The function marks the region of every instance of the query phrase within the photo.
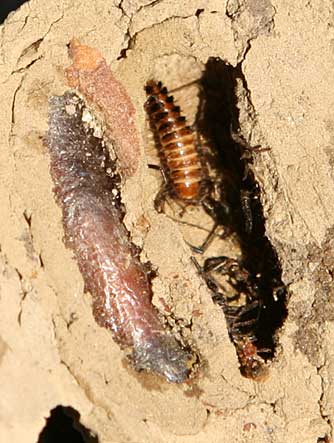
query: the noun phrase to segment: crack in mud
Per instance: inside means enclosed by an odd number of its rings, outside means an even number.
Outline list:
[[[118,7],[122,12],[123,15],[129,19],[128,27],[125,33],[124,40],[124,44],[126,44],[126,47],[122,49],[117,59],[118,60],[122,59],[127,57],[127,50],[133,50],[135,46],[137,37],[139,35],[147,30],[155,27],[165,23],[174,19],[187,19],[193,17],[198,18],[197,9],[195,13],[188,15],[172,15],[160,21],[158,21],[153,24],[143,28],[136,32],[132,34],[131,32],[131,28],[133,20],[138,12],[143,9],[151,5],[142,6],[136,13],[129,17],[122,7],[123,0],[120,1]],[[160,0],[157,0],[154,4],[160,3]]]
[[[253,2],[252,0],[245,0],[241,1],[229,0],[226,5],[226,16],[230,18],[232,30],[233,32],[235,45],[239,52],[238,59],[239,63],[244,61],[247,54],[251,47],[251,42],[257,39],[262,34],[270,35],[273,32],[275,24],[274,19],[277,12],[270,0],[261,0],[257,2]]]
[[[325,413],[323,404],[324,402],[324,398],[326,394],[326,388],[325,384],[324,375],[323,376],[322,371],[327,365],[326,357],[323,365],[317,367],[317,373],[320,378],[321,382],[321,392],[320,397],[318,401],[319,407],[319,411],[320,415],[323,420],[328,426],[330,430],[329,435],[327,433],[323,435],[318,438],[318,442],[320,443],[321,441],[326,442],[326,439],[330,438],[330,441],[332,441],[333,433],[333,424],[330,418],[330,415]]]
[[[15,124],[15,113],[16,97],[21,88],[22,88],[25,77],[24,75],[20,78],[20,82],[19,84],[16,88],[14,92],[12,97],[11,112],[11,125],[9,133],[9,137],[8,142],[10,146],[11,143],[11,138],[13,134],[13,128]]]
[[[326,359],[326,350],[324,347],[324,338],[326,331],[326,323],[334,321],[334,309],[333,304],[334,296],[333,285],[334,267],[333,244],[333,227],[326,234],[324,242],[319,246],[315,243],[308,246],[303,256],[294,260],[295,268],[295,272],[301,280],[309,281],[312,285],[313,289],[313,298],[305,300],[297,301],[292,305],[289,312],[291,320],[296,322],[297,329],[293,336],[293,340],[295,348],[305,355],[310,363],[317,369],[317,373],[321,380],[321,392],[319,392],[319,413],[323,420],[330,429],[330,438],[332,438],[333,432],[333,425],[331,421],[331,415],[325,412],[324,402],[327,396],[330,392],[330,388],[327,384],[325,378],[328,371],[328,356]],[[319,437],[318,442],[324,442],[329,441],[327,435]]]
[[[29,293],[31,292],[32,288],[25,288],[26,283],[21,273],[15,267],[15,272],[16,272],[19,278],[20,283],[21,293],[22,294],[20,298],[19,309],[20,309],[17,315],[17,321],[19,325],[20,327],[21,325],[21,320],[23,312],[23,305],[26,298]]]
[[[23,49],[20,55],[16,61],[16,67],[24,55],[31,49],[35,48],[35,52],[37,52],[40,46],[43,42],[46,37],[51,31],[54,25],[60,22],[64,18],[65,14],[64,10],[61,15],[61,16],[54,20],[50,25],[46,32],[39,38],[33,42],[28,45],[25,49]],[[26,66],[23,66],[13,70],[6,79],[1,82],[6,83],[10,79],[12,75],[19,73],[26,73],[27,70],[37,62],[44,59],[44,55],[42,54],[29,61]],[[2,25],[2,37],[4,32],[5,27]],[[25,19],[25,25],[29,17],[28,14]],[[4,51],[3,47],[0,48],[2,52]],[[4,56],[2,53],[2,57],[4,60]]]

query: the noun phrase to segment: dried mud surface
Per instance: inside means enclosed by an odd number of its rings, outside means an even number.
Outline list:
[[[334,8],[332,1],[197,1],[179,2],[175,0],[104,2],[31,0],[9,17],[0,29],[1,133],[0,142],[1,246],[0,277],[0,441],[35,443],[52,409],[59,405],[70,406],[79,412],[81,423],[97,436],[99,442],[167,443],[237,442],[318,443],[332,440],[334,413],[334,341],[333,280],[334,263],[333,240],[334,209],[333,190],[334,94],[333,90]],[[216,56],[235,67],[239,62],[246,80],[250,102],[240,109],[241,130],[253,146],[260,144],[271,150],[255,154],[254,171],[261,188],[266,222],[266,233],[278,253],[283,272],[283,280],[291,292],[288,317],[280,334],[276,358],[271,366],[269,379],[260,384],[241,377],[234,348],[229,339],[221,310],[212,303],[211,296],[189,259],[189,249],[184,240],[189,233],[180,224],[154,210],[153,201],[161,183],[160,175],[145,165],[156,162],[156,154],[151,148],[143,107],[145,99],[144,84],[150,76],[160,79],[173,89],[199,78],[208,59]],[[158,271],[158,277],[153,281],[154,303],[164,314],[171,312],[168,321],[201,354],[202,366],[194,382],[175,386],[151,375],[135,373],[108,332],[95,323],[91,311],[91,296],[84,293],[83,280],[69,250],[64,247],[60,210],[55,203],[49,171],[49,158],[42,140],[47,128],[47,97],[65,92],[64,68],[70,64],[67,46],[74,34],[81,41],[100,50],[133,100],[142,137],[141,165],[135,176],[127,181],[122,195],[128,213],[125,220],[134,241],[143,248],[142,260],[149,260]],[[194,116],[198,102],[196,85],[174,93],[187,114]]]

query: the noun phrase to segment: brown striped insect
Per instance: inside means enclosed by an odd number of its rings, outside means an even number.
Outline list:
[[[185,117],[181,115],[180,107],[175,105],[173,96],[169,95],[166,87],[160,82],[149,80],[145,88],[148,98],[144,106],[149,118],[151,128],[154,134],[162,166],[162,170],[165,180],[165,184],[158,194],[155,200],[155,207],[160,213],[163,208],[164,201],[168,195],[184,204],[198,204],[208,195],[210,187],[210,182],[207,169],[200,148],[196,131],[187,124]]]

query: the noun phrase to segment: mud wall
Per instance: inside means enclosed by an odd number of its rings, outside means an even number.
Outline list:
[[[333,54],[334,5],[329,1],[272,2],[268,0],[246,1],[154,1],[60,1],[31,0],[9,17],[1,27],[0,48],[1,109],[0,166],[1,221],[0,228],[1,261],[0,302],[2,315],[0,322],[0,436],[3,441],[36,442],[50,411],[58,405],[70,406],[80,413],[80,422],[96,434],[99,442],[257,442],[331,442],[333,414],[334,355],[332,345],[334,337],[332,228],[334,221],[332,148],[334,129],[332,80],[334,71]],[[234,348],[230,341],[221,311],[212,301],[210,293],[189,259],[189,250],[178,223],[154,210],[153,200],[161,184],[161,176],[145,167],[155,155],[148,147],[148,130],[143,107],[145,96],[143,87],[148,78],[154,77],[165,81],[172,90],[199,78],[209,57],[216,57],[233,66],[240,64],[246,83],[246,100],[240,107],[240,128],[251,144],[264,146],[270,149],[254,154],[254,171],[260,187],[266,222],[266,234],[276,250],[282,267],[284,283],[289,287],[288,317],[279,336],[279,345],[266,382],[259,384],[241,377]],[[48,97],[65,92],[64,69],[70,64],[67,45],[73,36],[101,51],[132,98],[137,110],[137,123],[142,135],[141,166],[135,177],[127,181],[122,194],[127,213],[125,221],[135,241],[142,249],[142,259],[150,261],[159,272],[153,283],[155,306],[169,305],[183,332],[201,356],[202,365],[194,383],[170,385],[148,374],[137,374],[124,360],[124,355],[106,330],[98,327],[92,316],[90,295],[84,293],[83,280],[76,263],[62,241],[61,213],[54,200],[49,169],[49,158],[42,141],[47,128]],[[175,94],[188,114],[193,116],[198,104],[196,87]]]

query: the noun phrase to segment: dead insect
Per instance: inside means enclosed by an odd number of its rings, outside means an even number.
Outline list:
[[[267,349],[259,349],[257,345],[256,329],[263,305],[258,296],[258,290],[256,282],[253,282],[249,273],[237,260],[223,256],[219,257],[213,257],[205,260],[203,267],[199,265],[196,259],[192,258],[199,272],[204,278],[209,289],[213,292],[212,297],[213,301],[222,308],[226,319],[228,331],[231,339],[235,346],[239,361],[241,374],[246,377],[258,381],[262,381],[268,376],[268,369],[264,359],[258,354],[267,352]],[[218,278],[225,275],[227,284],[235,290],[234,296],[228,295],[228,290]]]
[[[216,228],[220,225],[228,225],[230,221],[230,209],[223,203],[212,198],[213,185],[209,175],[207,166],[197,132],[187,124],[185,117],[181,115],[180,107],[175,105],[173,96],[169,95],[166,87],[160,82],[149,80],[145,88],[148,98],[144,106],[149,118],[151,128],[153,132],[161,161],[160,169],[163,175],[165,183],[155,198],[155,207],[158,212],[162,211],[167,195],[184,205],[195,205],[202,204],[203,208],[215,221],[214,227],[201,247],[192,247],[197,252],[203,252],[215,234]]]
[[[258,347],[254,343],[254,338],[249,336],[241,337],[239,341],[238,338],[235,338],[234,342],[239,360],[240,364],[240,370],[243,376],[250,378],[256,381],[261,382],[265,381],[269,375],[269,371],[268,367],[263,359],[259,355],[259,351]],[[261,352],[265,352],[265,350],[261,350]]]
[[[207,170],[199,149],[199,145],[195,131],[191,127],[187,125],[186,118],[181,115],[180,107],[175,105],[173,96],[169,95],[166,87],[163,87],[162,83],[150,79],[145,88],[148,98],[144,106],[149,117],[150,125],[154,133],[158,148],[162,166],[162,171],[165,178],[165,184],[155,199],[155,208],[161,212],[163,203],[167,195],[169,195],[183,203],[188,204],[197,204],[201,201],[208,191],[209,180]]]

